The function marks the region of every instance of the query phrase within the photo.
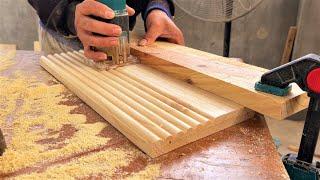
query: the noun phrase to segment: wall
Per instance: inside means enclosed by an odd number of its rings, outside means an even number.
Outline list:
[[[243,58],[246,62],[267,68],[272,68],[280,65],[280,62],[283,52],[288,32],[290,26],[296,25],[296,21],[299,4],[299,0],[265,0],[257,9],[243,18],[239,19],[234,22],[233,35],[231,51],[232,56]]]
[[[0,0],[0,39],[0,43],[7,43],[16,44],[18,49],[26,49],[30,50],[33,49],[33,41],[37,39],[37,23],[36,16],[32,8],[28,4],[27,0]]]
[[[294,50],[293,57],[296,58],[303,56],[310,53],[315,53],[320,55],[320,35],[319,31],[320,25],[320,16],[318,12],[319,12],[320,6],[320,1],[318,0],[301,0],[299,11],[298,22],[298,28],[297,37],[295,42],[295,46]]]
[[[224,24],[222,23],[215,23],[207,22],[199,20],[198,19],[187,14],[177,7],[176,6],[176,11],[175,20],[176,24],[180,27],[184,34],[186,42],[186,45],[193,48],[222,55],[223,47],[223,40]]]
[[[246,62],[267,68],[271,68],[279,65],[288,31],[290,26],[295,25],[299,4],[299,0],[265,0],[256,9],[246,16],[233,22],[230,56],[244,59]],[[176,22],[182,29],[186,38],[187,46],[222,55],[224,24],[222,23],[216,23],[204,22],[191,17],[177,8],[176,17]]]

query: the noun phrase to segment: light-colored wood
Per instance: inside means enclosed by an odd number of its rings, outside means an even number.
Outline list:
[[[124,87],[117,83],[110,80],[108,76],[102,76],[102,74],[94,71],[91,71],[87,66],[82,68],[89,71],[86,71],[90,76],[90,72],[91,72],[92,78],[95,82],[98,82],[106,86],[109,86],[110,92],[112,92],[114,96],[119,96],[121,99],[132,107],[138,107],[134,109],[151,119],[158,116],[157,121],[159,117],[160,122],[156,123],[157,124],[163,126],[164,123],[168,121],[174,124],[173,132],[176,133],[180,133],[182,128],[184,130],[190,128],[190,126],[172,116],[168,115],[166,112],[159,108],[154,104],[150,103],[142,98],[132,93],[133,91],[126,90]],[[76,64],[81,66],[82,65],[72,59],[68,58],[68,60],[73,62]],[[169,123],[166,123],[167,127],[164,128],[172,129],[170,127],[173,126]],[[157,113],[154,113],[148,110],[150,109]],[[63,53],[64,57],[68,57],[68,56],[64,54]],[[148,106],[150,108],[145,108],[144,106]],[[101,77],[98,79],[93,77]],[[163,119],[164,118],[168,119],[167,120],[167,121]],[[177,131],[174,130],[177,129]]]
[[[131,53],[136,56],[141,60],[141,64],[151,67],[168,75],[184,81],[192,85],[230,100],[267,116],[277,119],[283,119],[306,108],[308,104],[309,99],[306,94],[297,85],[293,85],[292,93],[285,97],[280,97],[256,91],[254,88],[255,83],[260,80],[262,74],[268,71],[265,69],[235,61],[231,61],[227,58],[226,58],[190,48],[163,42],[157,42],[154,44],[147,47],[140,47],[134,41],[131,45]]]
[[[16,45],[14,44],[0,44],[0,50],[5,51],[17,50],[16,49]]]
[[[289,29],[287,38],[285,46],[282,57],[280,65],[282,65],[287,63],[291,60],[290,59],[293,49],[294,43],[297,31],[297,27],[295,26],[291,26]]]
[[[170,77],[151,68],[141,65],[131,65],[108,71],[97,71],[81,63],[84,58],[83,54],[75,52],[50,55],[47,57],[42,57],[40,63],[44,68],[64,84],[79,97],[121,132],[142,150],[152,157],[156,157],[182,146],[241,122],[252,117],[254,113],[244,107],[183,82]]]
[[[14,64],[14,62],[10,59],[13,59],[16,55],[16,45],[12,44],[0,44],[0,71],[8,68]]]
[[[41,52],[41,45],[39,41],[34,41],[34,51],[37,52]]]
[[[199,124],[199,123],[192,120],[187,119],[189,118],[179,119],[172,115],[174,113],[166,113],[166,111],[160,108],[159,109],[159,104],[154,104],[147,100],[138,96],[137,96],[135,91],[131,91],[125,90],[123,92],[123,87],[121,84],[117,84],[114,82],[110,81],[111,76],[107,74],[106,78],[104,78],[104,81],[112,85],[116,88],[115,92],[118,91],[122,92],[127,95],[129,95],[130,96],[126,98],[131,98],[137,102],[138,102],[143,106],[147,106],[148,108],[149,109],[154,112],[158,115],[164,119],[165,119],[173,124],[179,128],[183,130],[186,130],[191,128],[192,127],[188,124],[197,125]],[[101,76],[101,74],[100,75],[96,74],[92,74],[92,75],[97,76]],[[145,109],[144,111],[143,109],[144,113],[146,113]],[[174,112],[175,110],[173,109],[172,111]],[[103,72],[101,73],[106,73],[107,72]],[[185,123],[188,122],[190,123]]]

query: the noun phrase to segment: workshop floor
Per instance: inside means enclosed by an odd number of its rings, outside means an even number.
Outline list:
[[[276,120],[266,117],[266,120],[271,133],[271,134],[275,140],[276,141],[280,142],[280,147],[279,145],[278,152],[282,155],[284,155],[290,153],[298,153],[294,151],[293,152],[291,147],[298,148],[300,143],[302,131],[303,131],[304,121],[306,115],[306,111],[297,114],[287,119],[282,121]],[[315,157],[319,162],[320,158],[320,147],[319,145],[316,149]],[[318,140],[318,145],[320,141],[320,140]]]

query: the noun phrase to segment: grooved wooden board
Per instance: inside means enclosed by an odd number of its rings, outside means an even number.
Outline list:
[[[182,146],[241,122],[253,116],[253,112],[228,100],[222,98],[178,80],[143,65],[132,65],[118,68],[114,70],[99,72],[79,62],[85,58],[82,53],[77,52],[69,53],[50,55],[47,57],[41,57],[41,66],[66,85],[72,91],[85,102],[121,132],[136,145],[145,152],[152,157],[156,157]]]
[[[309,99],[306,94],[294,83],[292,92],[287,97],[280,97],[256,91],[254,88],[255,83],[260,80],[262,74],[268,71],[265,69],[240,62],[230,60],[230,59],[219,56],[194,49],[164,42],[157,42],[147,47],[140,47],[134,41],[131,45],[131,53],[136,56],[141,60],[141,64],[148,66],[165,73],[171,76],[184,81],[195,86],[225,98],[265,115],[277,119],[283,119],[295,113],[307,108]]]

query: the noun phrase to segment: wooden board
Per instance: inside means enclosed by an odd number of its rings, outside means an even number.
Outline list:
[[[255,91],[254,88],[255,83],[260,80],[261,75],[268,70],[236,61],[231,61],[230,59],[193,49],[164,42],[159,42],[147,47],[140,47],[134,41],[131,45],[131,53],[139,58],[142,64],[149,66],[171,76],[184,81],[192,85],[213,93],[217,95],[233,101],[237,103],[267,116],[277,119],[283,119],[306,108],[309,100],[306,94],[295,84],[291,93],[286,97],[279,97],[272,95]]]
[[[16,45],[14,44],[0,44],[0,51],[9,51],[16,50]]]
[[[34,51],[37,52],[41,52],[41,45],[39,41],[34,41],[34,45],[33,43],[34,47]]]
[[[291,26],[289,29],[287,38],[285,46],[282,57],[280,64],[281,65],[285,64],[289,62],[290,62],[290,60],[292,53],[295,39],[297,31],[297,27],[295,26]]]
[[[63,54],[45,57],[41,57],[41,66],[66,85],[72,91],[115,127],[142,150],[152,157],[156,157],[184,145],[241,122],[252,117],[253,113],[244,107],[200,89],[192,86],[142,65],[132,65],[118,68],[114,70],[99,72],[79,62],[85,58],[82,53],[75,52],[73,53]]]

